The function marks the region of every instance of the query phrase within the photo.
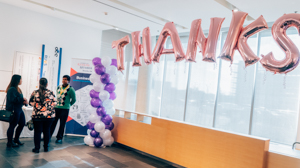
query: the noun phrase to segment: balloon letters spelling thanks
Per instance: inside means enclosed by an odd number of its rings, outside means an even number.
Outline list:
[[[232,18],[226,39],[220,54],[219,58],[229,61],[232,63],[235,50],[239,51],[245,63],[245,67],[252,65],[259,61],[266,70],[276,73],[287,73],[298,67],[300,54],[298,49],[294,43],[287,37],[286,30],[291,27],[296,27],[300,34],[300,14],[286,14],[276,20],[272,27],[272,33],[273,37],[277,43],[286,54],[285,60],[276,60],[271,52],[260,59],[250,48],[247,43],[248,38],[259,32],[269,28],[263,16],[261,16],[247,26],[243,27],[244,22],[248,14],[240,11],[232,11]],[[206,39],[201,27],[201,19],[194,20],[191,25],[191,26],[187,49],[186,53],[184,53],[180,38],[173,22],[166,23],[160,34],[153,52],[151,54],[150,31],[148,27],[143,30],[142,40],[143,44],[140,44],[140,32],[138,31],[131,33],[133,45],[133,62],[132,66],[141,66],[140,56],[144,56],[144,62],[148,65],[154,62],[159,63],[159,60],[162,54],[174,54],[176,62],[183,60],[190,62],[196,62],[197,45],[202,53],[203,59],[201,60],[208,62],[216,62],[216,48],[219,34],[224,18],[211,18],[211,20],[208,37]],[[129,35],[119,40],[113,42],[112,47],[117,49],[117,58],[118,70],[120,71],[124,70],[124,46],[130,42]],[[164,47],[168,36],[170,36],[173,48],[174,49],[165,49]]]

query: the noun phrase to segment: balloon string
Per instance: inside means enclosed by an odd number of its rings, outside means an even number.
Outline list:
[[[174,75],[176,75],[177,64],[175,63],[174,71]]]
[[[244,82],[247,82],[247,69],[245,67],[244,71],[245,70]]]
[[[156,68],[157,66],[157,69],[156,74],[159,75],[159,64],[157,64]]]
[[[286,75],[287,77],[286,73],[284,76],[284,79],[283,84],[285,90],[286,88]]]
[[[214,65],[214,70],[218,69],[217,68],[217,62],[215,62]]]
[[[133,76],[134,74],[134,68],[132,68],[132,72],[131,72]]]
[[[263,81],[263,86],[265,84],[267,77],[267,71],[264,72]]]
[[[230,66],[230,77],[232,74],[232,70],[233,72],[232,67],[232,63]]]

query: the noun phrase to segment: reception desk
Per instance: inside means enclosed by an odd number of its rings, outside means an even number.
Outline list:
[[[120,143],[141,151],[166,160],[185,167],[194,168],[263,168],[268,167],[268,164],[272,164],[277,160],[275,155],[268,155],[269,145],[269,139],[262,138],[232,133],[214,129],[207,128],[157,117],[139,113],[125,111],[121,116],[119,111],[117,111],[113,119],[115,126],[113,133],[116,142]],[[145,123],[145,117],[152,121]],[[267,161],[269,156],[272,160]]]

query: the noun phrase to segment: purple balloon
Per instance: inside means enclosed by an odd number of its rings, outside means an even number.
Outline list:
[[[99,135],[99,133],[97,131],[93,130],[90,132],[91,137],[97,138]]]
[[[104,90],[108,91],[110,93],[114,92],[116,88],[115,86],[116,85],[112,83],[108,83],[105,87]]]
[[[86,126],[88,130],[89,129],[94,129],[94,125],[96,124],[89,121]]]
[[[102,107],[102,101],[98,98],[93,98],[91,101],[91,105],[96,108],[100,107],[101,105]]]
[[[100,146],[104,143],[103,142],[102,138],[98,137],[94,139],[94,143],[95,147],[102,147]]]
[[[105,125],[109,125],[112,121],[112,117],[109,115],[107,114],[101,118],[101,120]]]
[[[112,121],[109,125],[105,125],[105,129],[109,129],[111,131],[114,127],[114,123]]]
[[[103,116],[107,115],[106,114],[106,111],[104,107],[98,107],[97,110],[97,114],[102,117]]]
[[[110,98],[108,99],[115,100],[116,98],[117,97],[115,92],[111,92],[110,94]]]
[[[103,75],[105,73],[106,69],[103,65],[100,64],[95,66],[95,70],[96,74],[101,75]]]
[[[101,58],[97,57],[95,57],[92,61],[92,62],[94,65],[95,66],[99,64],[101,64]]]
[[[112,61],[111,65],[115,66],[116,68],[117,66],[117,59],[112,59]]]
[[[100,78],[102,83],[105,84],[109,83],[111,79],[109,74],[106,73],[100,76],[102,77]]]
[[[93,88],[90,92],[90,97],[93,98],[99,98],[99,92],[96,92]]]

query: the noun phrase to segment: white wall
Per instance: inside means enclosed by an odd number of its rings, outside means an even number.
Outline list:
[[[93,28],[67,21],[34,12],[5,4],[0,3],[0,70],[11,71],[13,64],[13,59],[16,51],[19,51],[37,54],[41,55],[42,49],[42,44],[60,47],[62,48],[62,62],[61,75],[70,74],[71,58],[77,58],[92,59],[93,57],[100,56],[100,51],[102,30]]]
[[[34,12],[20,8],[0,3],[0,71],[12,71],[13,65],[13,61],[16,51],[31,53],[41,55],[42,49],[42,44],[60,47],[62,48],[62,58],[61,77],[66,74],[70,74],[71,59],[76,58],[91,59],[97,56],[100,56],[100,51],[102,30],[93,28],[67,21]],[[8,124],[0,121],[0,138],[6,138],[6,132]],[[25,127],[22,134],[22,136],[27,136],[31,133]],[[9,81],[5,80],[0,76],[1,81],[6,87]],[[4,90],[1,87],[0,90]]]

